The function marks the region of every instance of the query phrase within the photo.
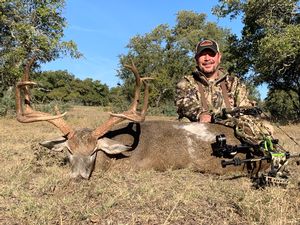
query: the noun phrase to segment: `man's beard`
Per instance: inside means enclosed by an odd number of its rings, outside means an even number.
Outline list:
[[[213,68],[210,72],[206,72],[204,68],[200,66],[198,66],[199,70],[207,77],[209,78],[218,70],[219,66],[218,64],[217,66],[213,66]]]

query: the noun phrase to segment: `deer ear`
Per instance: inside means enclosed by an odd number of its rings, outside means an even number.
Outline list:
[[[52,140],[46,141],[39,143],[41,145],[51,150],[56,151],[62,151],[66,146],[67,148],[67,139],[64,137],[59,137],[59,138]]]
[[[114,140],[104,137],[105,138],[98,139],[97,144],[97,149],[101,150],[109,154],[118,154],[128,150],[132,148],[131,147],[124,145]]]

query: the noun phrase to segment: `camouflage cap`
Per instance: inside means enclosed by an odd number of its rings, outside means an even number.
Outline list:
[[[199,57],[198,56],[203,50],[208,49],[209,49],[216,53],[219,52],[219,47],[217,42],[213,40],[204,40],[202,41],[201,41],[197,44],[196,49],[195,58]]]

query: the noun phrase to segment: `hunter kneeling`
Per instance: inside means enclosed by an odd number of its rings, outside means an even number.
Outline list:
[[[212,123],[216,123],[231,127],[234,129],[236,137],[241,141],[242,145],[247,145],[251,154],[262,157],[269,155],[269,152],[285,152],[279,146],[276,140],[273,136],[273,128],[268,124],[262,121],[260,118],[261,111],[255,107],[256,103],[248,99],[248,92],[245,85],[240,81],[238,77],[231,75],[224,69],[220,67],[222,55],[217,42],[212,40],[203,40],[197,44],[196,49],[195,58],[197,66],[195,71],[190,75],[185,76],[177,85],[176,90],[176,98],[175,102],[177,107],[177,112],[180,118],[187,117],[191,122]]]

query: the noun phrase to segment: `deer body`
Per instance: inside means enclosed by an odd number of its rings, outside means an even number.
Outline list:
[[[233,167],[221,168],[221,159],[212,155],[212,149],[211,145],[215,140],[216,135],[223,133],[225,134],[229,143],[234,144],[239,144],[239,142],[234,136],[233,129],[221,125],[213,124],[191,123],[172,121],[146,121],[140,124],[133,123],[125,124],[121,124],[115,129],[107,133],[105,136],[118,141],[131,148],[120,155],[116,157],[99,151],[97,158],[97,168],[103,169],[119,167],[121,169],[131,168],[134,169],[152,169],[162,171],[169,169],[178,169],[190,167],[194,170],[206,173],[220,174],[224,174],[231,171],[238,171]],[[116,160],[111,161],[112,158]]]
[[[246,168],[245,166],[221,168],[221,159],[211,154],[213,153],[211,144],[215,141],[216,135],[224,134],[228,142],[233,145],[238,145],[240,142],[234,135],[233,129],[222,125],[207,123],[195,123],[172,121],[151,121],[140,123],[131,122],[118,124],[115,128],[109,131],[102,137],[97,140],[91,138],[92,129],[83,129],[75,131],[73,138],[69,140],[64,137],[60,137],[56,139],[39,143],[50,149],[57,151],[67,150],[72,172],[71,177],[79,177],[88,179],[94,169],[99,170],[127,170],[132,169],[137,170],[141,170],[153,169],[159,171],[164,171],[170,169],[177,169],[190,168],[195,171],[212,174],[222,175],[239,171],[255,174],[261,167],[256,167]]]

